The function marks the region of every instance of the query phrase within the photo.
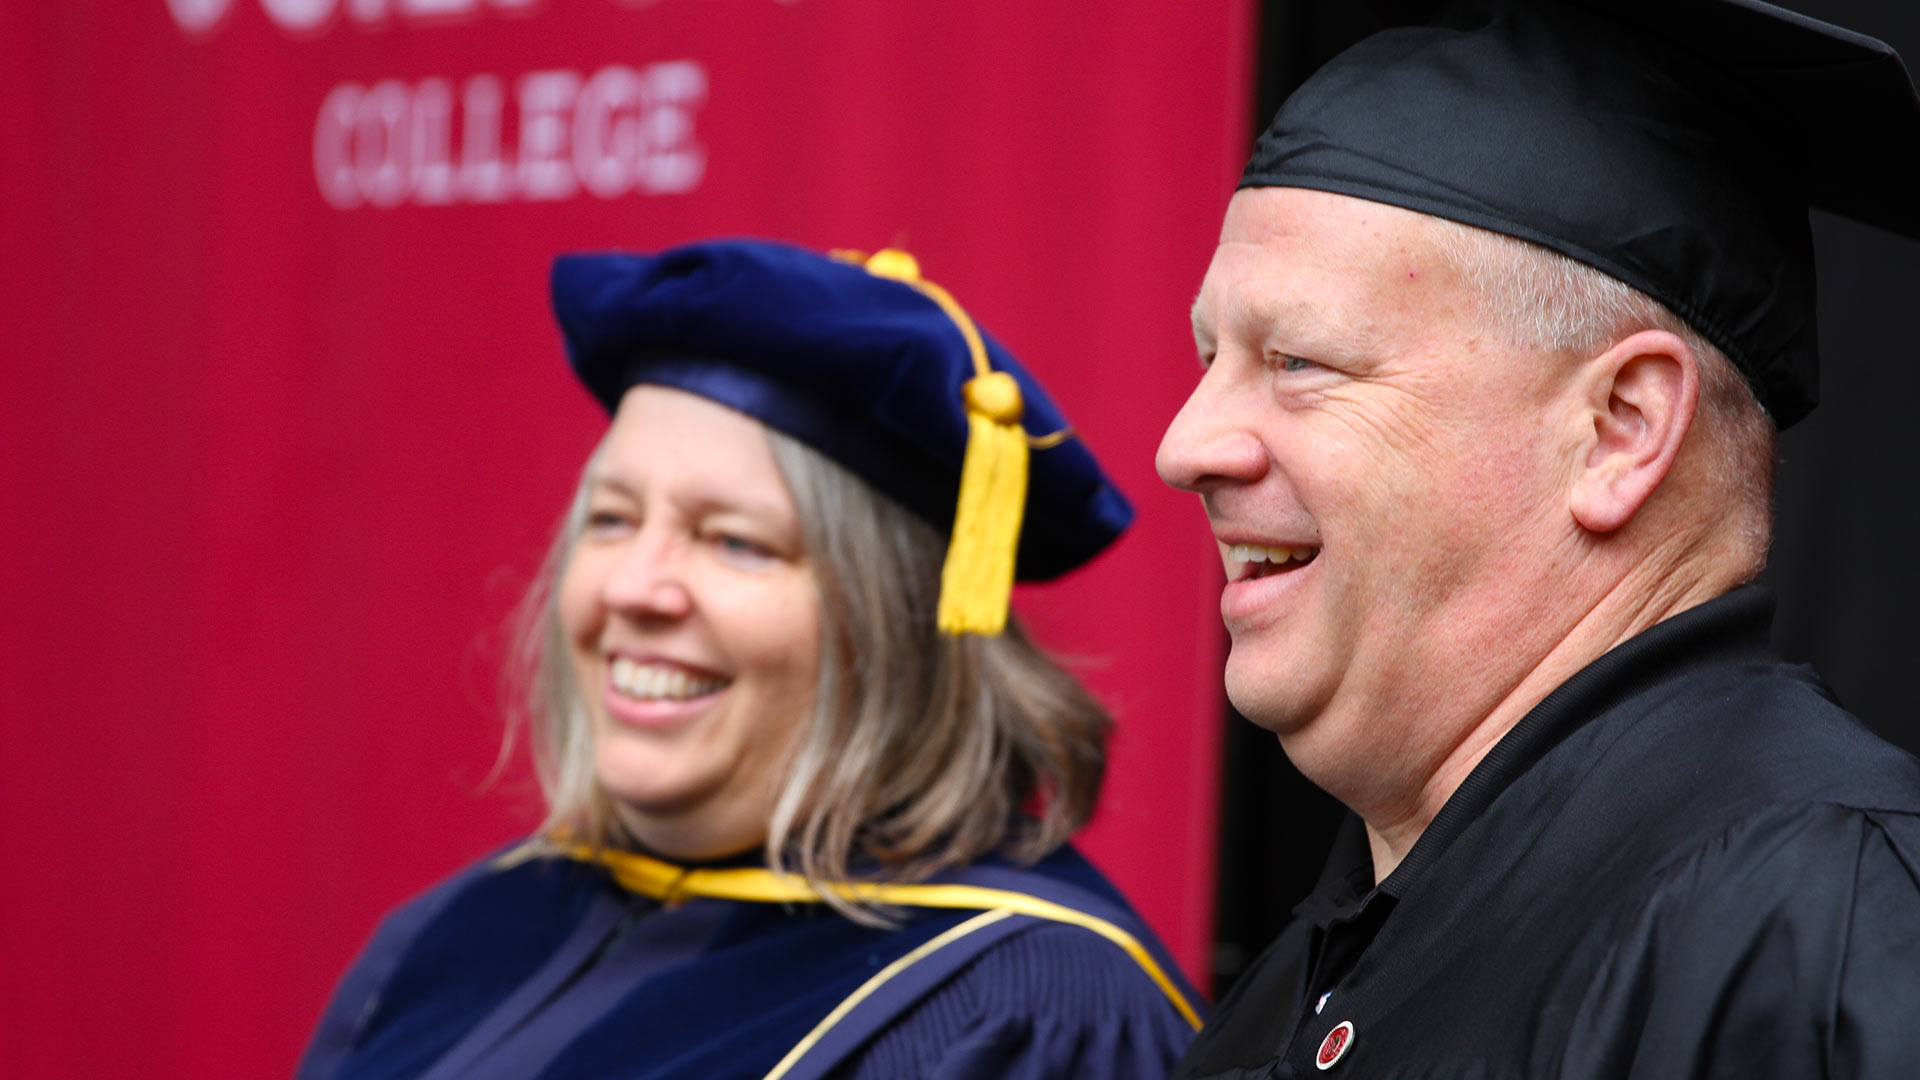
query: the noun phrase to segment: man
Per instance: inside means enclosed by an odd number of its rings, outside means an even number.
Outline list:
[[[1387,30],[1343,53],[1291,98],[1254,152],[1192,314],[1205,373],[1160,447],[1161,476],[1201,496],[1227,566],[1228,695],[1308,776],[1355,812],[1315,892],[1218,1010],[1177,1074],[1197,1079],[1340,1075],[1410,1077],[1920,1077],[1920,762],[1876,739],[1769,648],[1770,597],[1752,585],[1767,552],[1774,432],[1812,407],[1814,330],[1809,202],[1920,236],[1920,107],[1900,61],[1882,44],[1748,0],[1533,2],[1456,8],[1443,24]]]

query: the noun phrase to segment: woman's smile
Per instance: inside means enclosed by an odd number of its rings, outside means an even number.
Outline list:
[[[676,662],[658,659],[639,659],[625,655],[615,655],[607,665],[606,704],[610,718],[618,722],[643,727],[669,725],[697,716],[714,703],[732,682],[725,677],[691,668]]]

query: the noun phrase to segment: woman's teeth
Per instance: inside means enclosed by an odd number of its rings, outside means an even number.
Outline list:
[[[1269,563],[1277,566],[1292,562],[1309,562],[1317,552],[1317,548],[1307,547],[1294,548],[1275,546],[1236,544],[1229,547],[1228,556],[1230,560],[1240,563]]]
[[[618,657],[612,663],[611,676],[614,687],[624,696],[640,700],[688,700],[716,692],[726,685],[725,679],[691,677],[683,670],[668,665],[641,663],[625,657]]]

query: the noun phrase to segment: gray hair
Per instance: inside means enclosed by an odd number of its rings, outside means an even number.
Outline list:
[[[1600,271],[1538,244],[1435,217],[1431,222],[1441,256],[1477,296],[1481,309],[1511,346],[1580,358],[1593,356],[1641,329],[1661,329],[1678,335],[1695,356],[1701,381],[1700,402],[1689,441],[1701,446],[1706,485],[1722,495],[1728,522],[1747,561],[1745,577],[1759,574],[1771,537],[1772,494],[1777,456],[1777,431],[1743,375],[1723,352],[1658,300]]]
[[[1092,814],[1103,778],[1111,717],[1085,688],[1027,637],[1014,618],[998,637],[942,635],[934,621],[946,540],[936,529],[808,445],[768,429],[773,456],[793,497],[821,599],[821,657],[813,708],[790,750],[768,825],[767,856],[775,870],[790,868],[816,883],[862,876],[911,881],[996,851],[1020,862],[1035,862],[1064,843]],[[515,715],[529,731],[534,768],[547,804],[546,818],[522,852],[550,850],[554,836],[593,846],[623,847],[632,842],[594,771],[593,731],[572,672],[555,605],[556,586],[586,522],[585,472],[564,520],[521,609],[508,681]],[[826,894],[835,907],[863,922],[885,922],[886,913]]]

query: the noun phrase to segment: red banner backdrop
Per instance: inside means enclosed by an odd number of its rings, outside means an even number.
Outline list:
[[[544,304],[544,269],[555,252],[749,233],[822,247],[903,245],[1046,378],[1142,510],[1138,530],[1087,573],[1018,599],[1042,639],[1075,659],[1121,720],[1107,798],[1085,842],[1198,976],[1208,940],[1219,697],[1216,565],[1198,509],[1158,485],[1150,461],[1159,433],[1195,377],[1185,321],[1244,142],[1251,5],[888,3],[878,0],[37,0],[0,10],[0,236],[0,350],[0,706],[15,756],[0,795],[7,856],[0,1075],[254,1078],[287,1073],[333,981],[385,908],[531,826],[535,803],[522,766],[485,785],[497,748],[499,631],[604,420],[566,374]]]

